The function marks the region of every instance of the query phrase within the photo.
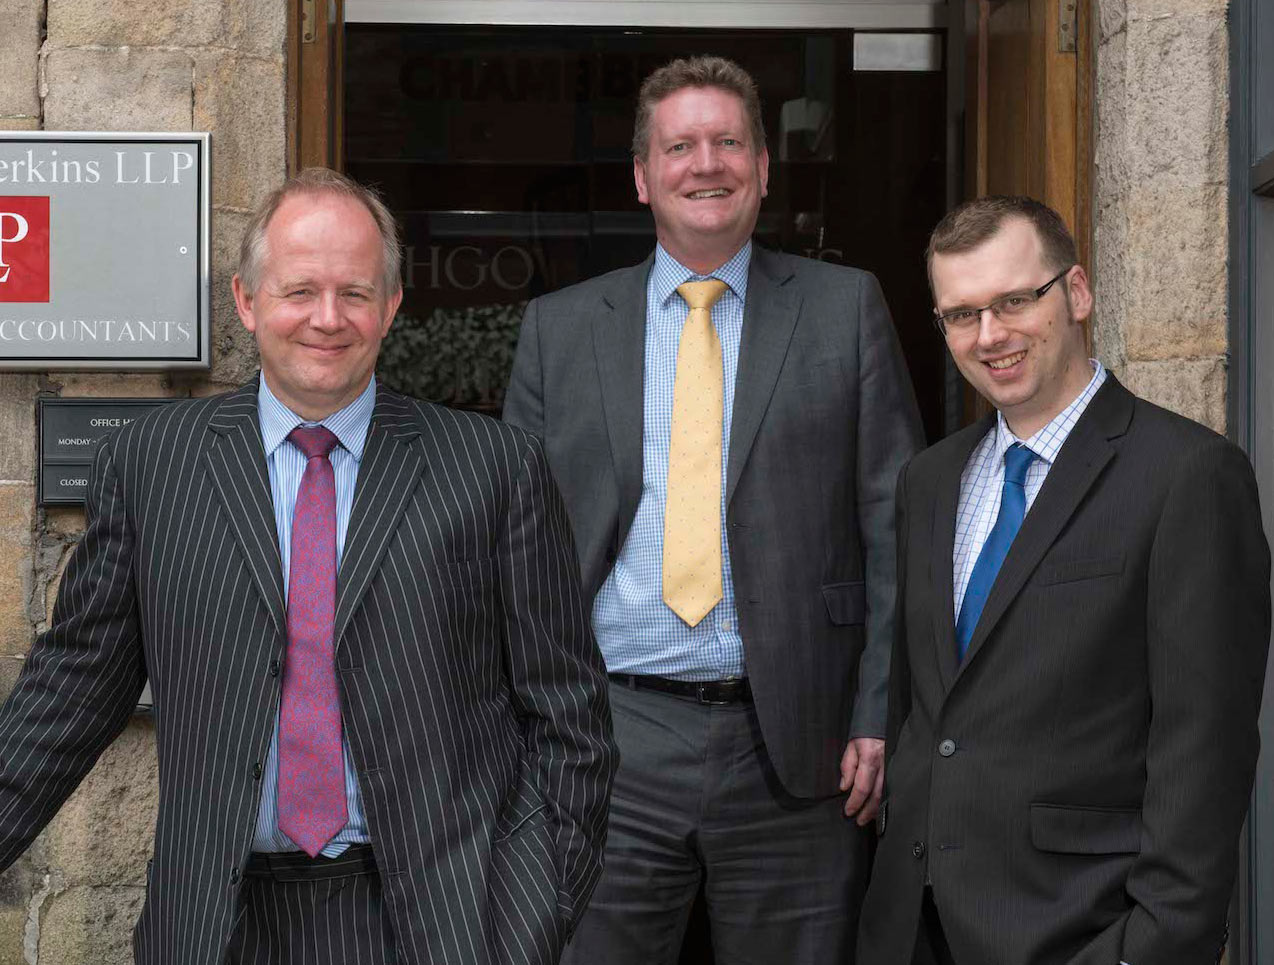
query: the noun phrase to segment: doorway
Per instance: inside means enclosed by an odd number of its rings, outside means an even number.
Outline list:
[[[530,298],[645,259],[655,244],[653,219],[635,197],[630,148],[637,88],[649,72],[679,55],[719,54],[739,62],[759,83],[771,159],[770,190],[761,210],[756,239],[765,246],[870,270],[880,279],[902,344],[929,440],[934,442],[961,419],[942,341],[933,326],[923,255],[929,231],[956,198],[961,94],[952,95],[946,3],[836,3],[664,2],[489,0],[482,4],[424,0],[346,0],[340,77],[343,168],[356,180],[378,186],[404,229],[404,295],[400,315],[383,346],[377,374],[387,385],[420,397],[499,415],[525,304]],[[701,896],[691,917],[681,955],[683,965],[711,963],[711,940]]]

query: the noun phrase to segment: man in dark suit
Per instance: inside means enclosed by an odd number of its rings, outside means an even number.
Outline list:
[[[899,465],[919,446],[918,420],[903,359],[878,284],[865,272],[762,250],[750,242],[769,173],[756,86],[738,66],[718,57],[676,61],[650,75],[641,89],[634,142],[637,197],[652,208],[659,246],[645,262],[537,300],[527,306],[504,417],[542,437],[573,522],[593,624],[610,673],[617,742],[621,751],[602,883],[564,959],[577,965],[674,963],[689,910],[703,881],[716,962],[828,963],[850,961],[867,860],[865,830],[878,804],[894,582],[893,489]]]
[[[312,168],[273,193],[247,230],[234,286],[239,314],[260,347],[262,378],[229,395],[169,405],[117,432],[100,446],[89,483],[88,528],[64,575],[50,629],[38,639],[14,691],[0,713],[0,863],[9,864],[45,824],[126,721],[147,678],[155,697],[161,801],[145,906],[135,932],[135,961],[154,965],[409,963],[554,963],[599,875],[607,793],[614,765],[604,677],[581,601],[567,516],[536,439],[495,421],[418,402],[376,386],[372,369],[401,297],[394,219],[374,195],[334,172]]]
[[[949,214],[932,233],[928,256],[937,320],[960,371],[999,410],[913,458],[899,478],[899,618],[891,684],[886,795],[878,821],[881,836],[860,932],[859,959],[877,965],[956,962],[960,965],[1195,965],[1216,960],[1225,941],[1226,915],[1258,748],[1258,715],[1270,628],[1270,563],[1252,470],[1241,450],[1207,429],[1135,397],[1086,353],[1084,325],[1093,299],[1069,232],[1054,211],[1027,198],[975,200]]]

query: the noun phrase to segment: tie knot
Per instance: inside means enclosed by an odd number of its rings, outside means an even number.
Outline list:
[[[1032,450],[1016,442],[1005,451],[1005,482],[1020,486],[1024,485],[1026,474],[1029,466],[1036,456]]]
[[[691,309],[710,309],[720,298],[727,288],[725,282],[714,278],[705,281],[684,283],[676,289]]]
[[[311,427],[299,426],[293,429],[289,434],[287,438],[309,459],[319,456],[326,457],[340,443],[335,434],[325,427],[320,425]]]

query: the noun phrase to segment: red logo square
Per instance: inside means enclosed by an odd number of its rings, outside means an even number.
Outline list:
[[[0,302],[48,303],[50,299],[50,200],[48,196],[0,196]]]

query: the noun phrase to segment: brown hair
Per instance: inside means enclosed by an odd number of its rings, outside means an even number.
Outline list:
[[[401,286],[400,261],[401,257],[398,228],[394,217],[375,191],[338,172],[322,167],[310,167],[302,170],[274,190],[260,205],[246,229],[241,244],[237,273],[244,291],[254,295],[260,282],[267,254],[266,232],[270,221],[285,199],[295,195],[331,195],[350,198],[362,204],[373,218],[382,241],[382,294],[388,295],[398,291]]]
[[[1057,211],[1029,197],[996,195],[979,198],[963,203],[945,215],[932,232],[926,251],[926,262],[932,286],[932,262],[936,254],[964,253],[978,247],[999,231],[1004,222],[1013,218],[1019,218],[1031,224],[1041,242],[1046,267],[1053,272],[1059,272],[1077,263],[1078,259],[1074,238]]]
[[[642,83],[638,97],[632,149],[635,157],[645,159],[648,152],[652,117],[655,106],[673,93],[689,87],[716,88],[738,96],[741,100],[749,123],[753,152],[758,154],[766,142],[760,100],[755,81],[744,69],[734,62],[723,57],[702,55],[688,58],[679,58],[652,72]]]

